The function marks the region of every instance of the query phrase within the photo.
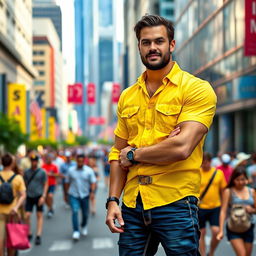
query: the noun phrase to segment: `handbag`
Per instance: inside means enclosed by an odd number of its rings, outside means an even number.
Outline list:
[[[26,224],[18,223],[14,223],[11,219],[11,222],[6,224],[6,247],[12,249],[20,250],[24,250],[30,248],[30,243],[28,239],[29,230],[29,226]]]
[[[231,207],[229,216],[227,220],[227,225],[229,230],[236,233],[241,233],[246,232],[250,228],[252,224],[251,220],[251,216],[246,210],[244,206],[245,205],[237,204],[233,204]],[[229,201],[232,201],[232,191],[231,189],[230,197]]]

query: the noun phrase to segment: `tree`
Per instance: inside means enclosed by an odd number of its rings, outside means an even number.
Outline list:
[[[21,144],[26,143],[28,139],[28,135],[22,133],[20,126],[16,120],[11,118],[9,118],[4,114],[0,113],[0,145],[3,145],[5,151],[7,151],[14,154],[16,153],[17,149]]]

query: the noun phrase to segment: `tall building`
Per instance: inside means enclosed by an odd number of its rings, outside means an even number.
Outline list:
[[[178,62],[182,68],[211,83],[218,97],[218,102],[216,115],[211,129],[208,135],[205,149],[213,153],[235,151],[244,151],[248,152],[255,151],[256,147],[256,82],[256,56],[248,57],[244,56],[245,24],[245,0],[214,1],[186,0],[181,1],[176,1],[175,12],[176,10],[176,46],[175,55]]]
[[[0,112],[7,112],[7,102],[6,98],[7,88],[7,84],[11,83],[20,84],[25,86],[26,94],[27,95],[25,105],[26,103],[27,118],[29,115],[29,104],[30,90],[32,85],[33,79],[37,74],[32,65],[32,3],[30,0],[24,1],[18,1],[12,2],[4,0],[0,0],[0,73]],[[29,119],[26,120],[27,126],[26,132],[29,132]]]
[[[175,4],[175,0],[163,0],[159,0],[159,12],[160,16],[162,16],[171,21],[174,22],[175,18]],[[177,1],[179,1],[180,0],[176,0]]]
[[[63,61],[62,58],[62,54],[60,50],[60,40],[55,28],[50,18],[33,18],[33,63],[39,74],[38,78],[34,82],[34,86],[33,86],[35,93],[37,102],[39,103],[40,107],[49,108],[53,108],[55,109],[54,113],[56,113],[56,118],[61,123],[65,117],[65,113],[62,112],[63,106],[63,98],[62,65]]]
[[[60,46],[62,49],[62,15],[60,7],[56,5],[56,1],[54,0],[33,0],[33,18],[50,18],[52,21],[59,37],[60,39]]]

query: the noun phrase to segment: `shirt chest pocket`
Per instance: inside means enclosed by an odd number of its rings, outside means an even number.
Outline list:
[[[171,132],[174,128],[176,126],[178,117],[181,111],[181,105],[160,104],[159,104],[156,106],[155,121],[156,119],[155,126],[156,130],[157,130],[164,133],[170,134]]]
[[[129,135],[129,138],[136,136],[138,133],[138,122],[139,108],[141,107],[137,106],[131,106],[133,107],[128,107],[123,110],[121,114],[121,118],[122,118],[125,120]]]

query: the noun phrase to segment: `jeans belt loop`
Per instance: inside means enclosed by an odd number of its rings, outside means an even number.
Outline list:
[[[151,176],[139,175],[138,178],[138,183],[141,185],[147,185],[152,183],[152,177]]]

